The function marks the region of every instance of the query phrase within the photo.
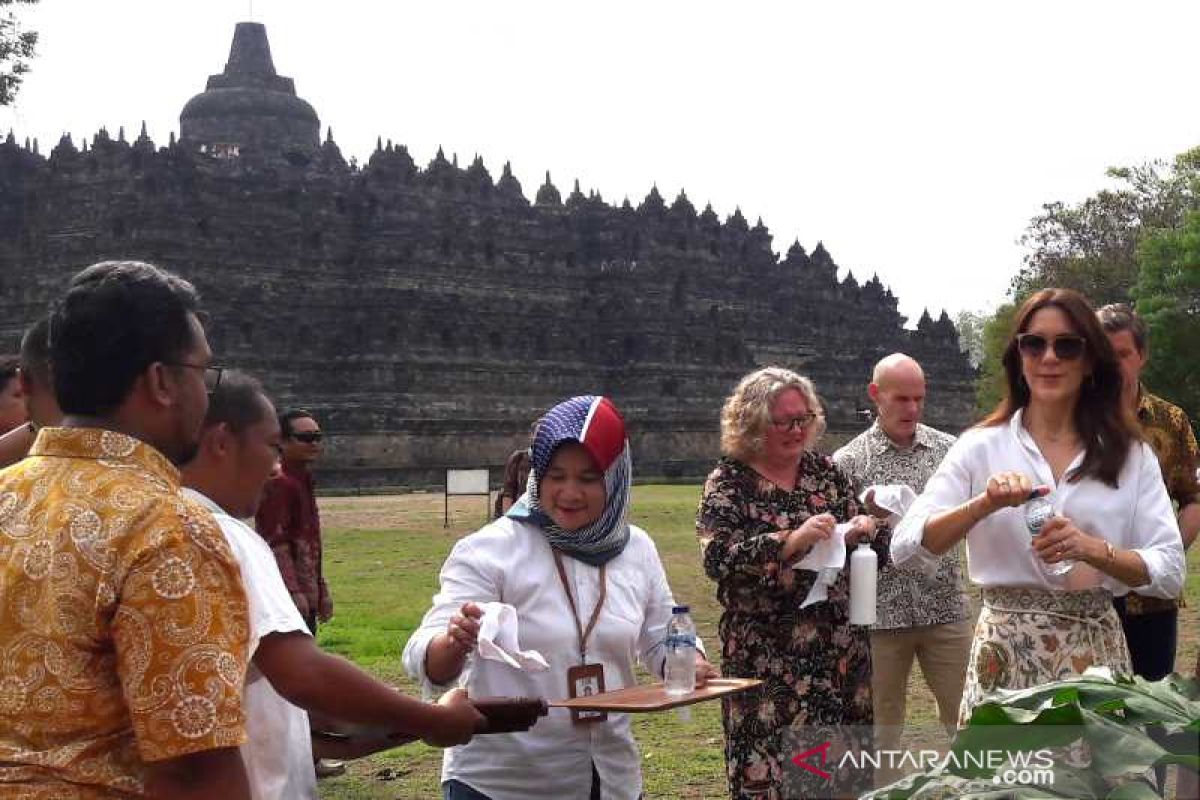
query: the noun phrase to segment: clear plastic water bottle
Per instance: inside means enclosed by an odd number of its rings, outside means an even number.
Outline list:
[[[673,616],[668,625],[666,639],[665,688],[668,695],[680,695],[692,692],[695,686],[697,639],[695,626],[690,616],[688,605],[673,606],[672,612]]]
[[[1050,500],[1045,496],[1039,496],[1028,501],[1025,506],[1025,518],[1026,524],[1032,536],[1037,536],[1045,525],[1056,513]],[[1075,562],[1067,560],[1053,564],[1041,563],[1043,570],[1052,576],[1063,576],[1073,568]]]

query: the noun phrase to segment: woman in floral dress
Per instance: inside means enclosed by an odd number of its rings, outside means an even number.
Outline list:
[[[768,367],[745,377],[725,404],[721,419],[723,457],[707,480],[696,523],[707,575],[717,582],[718,599],[724,608],[719,627],[724,675],[764,680],[762,688],[726,699],[723,706],[727,770],[732,798],[784,800],[814,796],[855,796],[871,788],[871,770],[837,767],[844,751],[868,746],[872,723],[871,664],[868,628],[849,625],[848,570],[816,572],[794,566],[820,541],[842,534],[850,546],[869,536],[881,558],[886,557],[887,535],[876,536],[875,519],[859,513],[850,482],[829,459],[810,450],[823,429],[822,409],[811,381],[789,370]],[[827,584],[826,599],[801,608],[818,579]],[[811,769],[799,767],[792,758],[832,741],[803,760]],[[843,534],[834,529],[841,522],[852,523]]]

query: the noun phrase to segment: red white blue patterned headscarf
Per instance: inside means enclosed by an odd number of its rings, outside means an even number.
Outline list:
[[[551,546],[593,566],[599,566],[620,554],[629,538],[628,511],[631,483],[631,463],[624,421],[612,401],[603,397],[589,395],[572,398],[555,406],[538,421],[531,448],[531,468],[526,493],[509,511],[507,516],[535,524],[543,530]],[[606,492],[604,508],[600,518],[588,526],[572,531],[561,529],[540,507],[537,488],[548,470],[555,451],[565,442],[578,442],[587,450],[604,476]]]

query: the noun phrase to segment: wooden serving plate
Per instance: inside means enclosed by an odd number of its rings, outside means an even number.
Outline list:
[[[759,686],[763,681],[756,679],[728,678],[713,678],[703,688],[681,695],[668,695],[662,683],[640,685],[594,695],[548,702],[548,706],[580,710],[628,713],[642,713],[657,712],[718,698],[723,696],[748,690]]]

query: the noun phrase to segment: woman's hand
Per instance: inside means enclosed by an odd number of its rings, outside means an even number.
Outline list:
[[[1017,507],[1029,501],[1033,493],[1033,484],[1029,477],[1019,472],[1000,472],[991,476],[987,482],[986,493],[981,497],[984,516],[1006,507]],[[1045,495],[1050,491],[1048,486],[1038,486],[1038,495]]]
[[[1070,519],[1056,515],[1046,522],[1040,533],[1031,540],[1039,558],[1048,565],[1066,561],[1082,561],[1094,565],[1108,560],[1108,548],[1104,540],[1086,533],[1077,527]]]
[[[480,620],[483,614],[482,610],[476,603],[468,601],[461,606],[459,614],[452,615],[447,625],[446,636],[455,649],[465,656],[469,654],[476,648],[480,626]]]
[[[846,545],[851,548],[861,541],[873,539],[876,531],[877,521],[875,517],[870,515],[858,515],[850,520],[850,527],[845,534]]]
[[[818,542],[828,539],[832,534],[836,525],[836,520],[832,514],[824,513],[810,517],[798,528],[788,532],[784,541],[781,556],[784,561],[790,560],[798,553],[805,552]]]
[[[695,689],[703,688],[709,680],[721,677],[720,669],[712,664],[697,650],[696,656]]]

